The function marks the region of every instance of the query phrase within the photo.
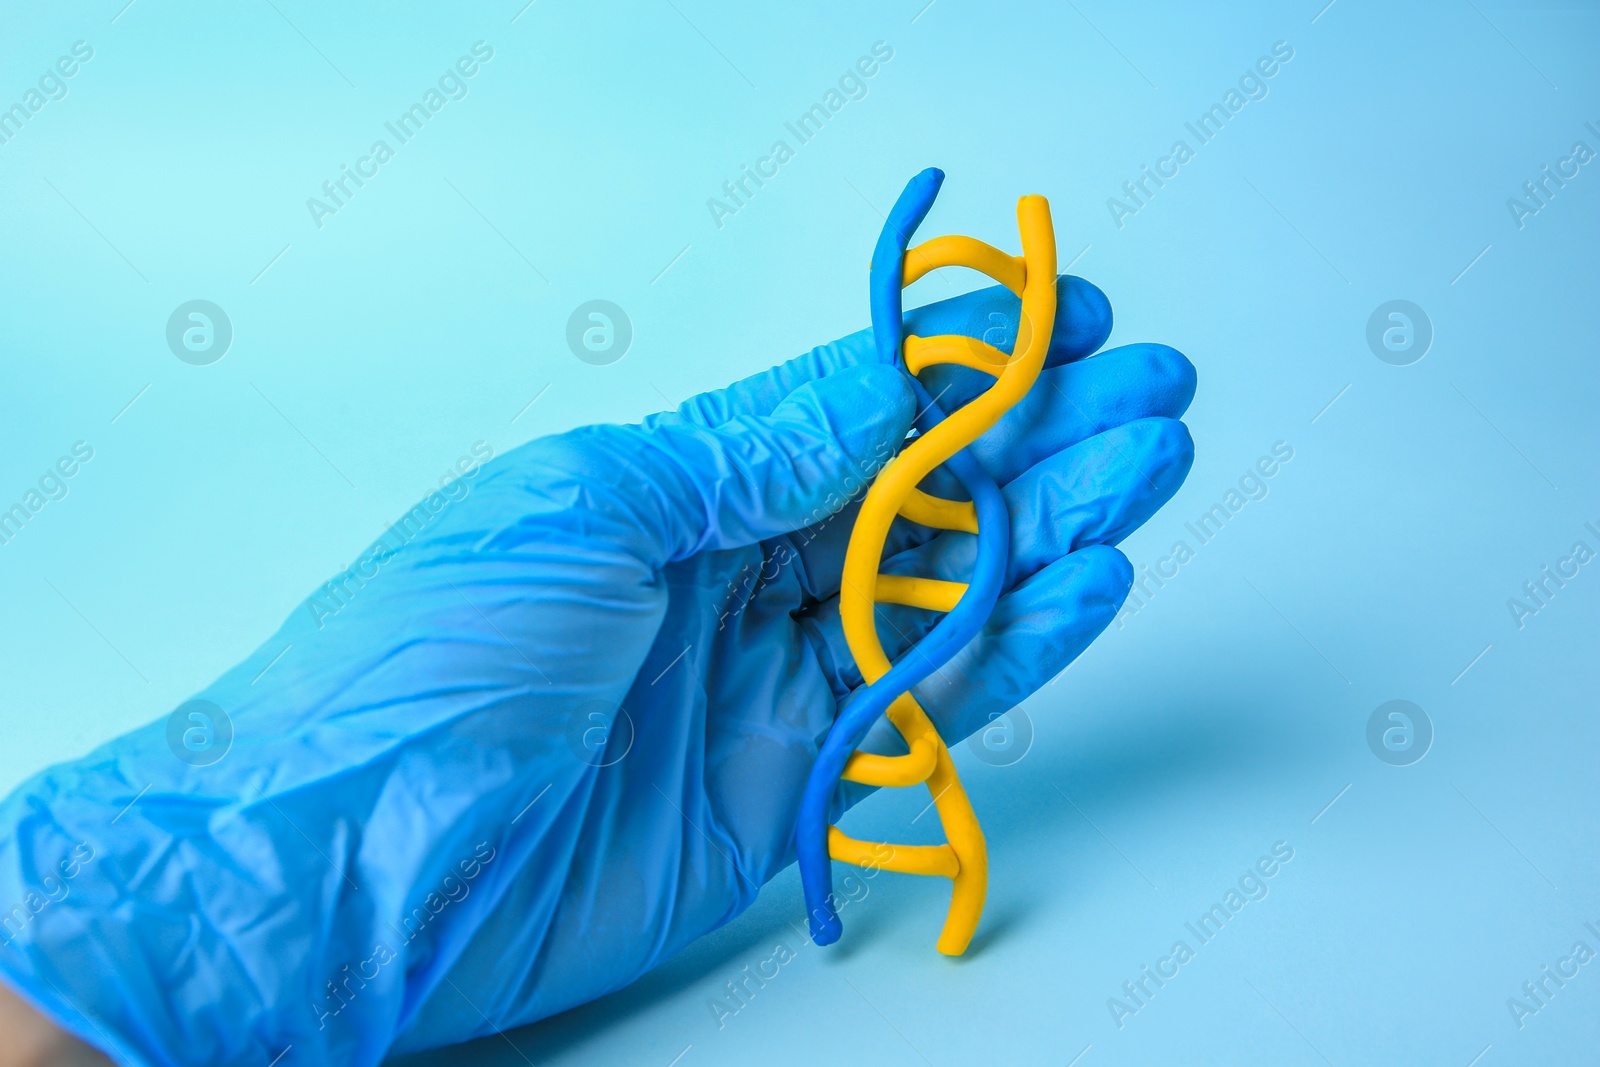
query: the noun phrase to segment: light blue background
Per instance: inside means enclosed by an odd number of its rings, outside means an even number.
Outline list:
[[[1600,151],[1600,12],[1594,3],[1287,3],[1216,5],[825,3],[797,13],[706,0],[400,5],[108,2],[9,6],[0,19],[0,106],[10,106],[78,39],[95,55],[0,153],[0,505],[8,508],[78,439],[96,455],[0,554],[0,788],[172,708],[253,649],[312,587],[343,566],[480,440],[499,450],[589,421],[629,421],[865,325],[867,258],[885,210],[909,175],[935,164],[950,176],[924,234],[966,233],[1015,249],[1014,199],[1032,191],[1051,198],[1063,261],[1107,291],[1118,313],[1112,343],[1160,339],[1198,365],[1194,470],[1180,495],[1124,548],[1136,566],[1154,562],[1278,440],[1295,459],[1155,596],[1024,707],[1037,735],[1026,759],[1003,768],[957,753],[990,840],[992,896],[973,952],[954,962],[932,952],[948,888],[929,879],[875,878],[836,949],[807,947],[721,1028],[708,1003],[785,939],[802,906],[792,869],[747,914],[630,989],[567,1015],[431,1061],[492,1064],[975,1063],[1572,1064],[1600,1058],[1600,962],[1591,962],[1519,1030],[1505,1002],[1600,924],[1596,713],[1600,565],[1590,564],[1519,630],[1506,602],[1600,525],[1599,163],[1591,163],[1519,230],[1505,202],[1581,139]],[[321,230],[304,205],[478,39],[495,58]],[[880,39],[895,58],[721,230],[705,204]],[[1155,960],[1277,840],[1295,850],[1269,887],[1119,1030],[1106,1002]],[[1277,40],[1295,58],[1135,216],[1115,226],[1105,201],[1152,163]],[[568,313],[591,297],[616,301],[634,322],[634,347],[610,367],[580,363],[563,341]],[[179,362],[163,341],[168,314],[194,297],[224,306],[237,334],[225,359],[204,368]],[[1378,361],[1363,336],[1372,309],[1395,297],[1421,304],[1436,329],[1431,352],[1406,368]],[[1396,697],[1419,703],[1437,732],[1426,758],[1397,769],[1367,750],[1367,716]],[[937,833],[916,790],[879,796],[850,817],[850,832],[903,842]],[[972,283],[959,275],[917,285],[934,300]]]

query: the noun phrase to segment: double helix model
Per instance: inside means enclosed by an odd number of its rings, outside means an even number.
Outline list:
[[[932,167],[913,178],[897,200],[876,245],[870,272],[871,320],[880,361],[905,368],[919,405],[915,437],[879,474],[864,499],[847,548],[840,599],[842,623],[850,650],[867,684],[839,714],[809,775],[795,835],[811,936],[819,946],[837,942],[842,930],[832,895],[831,858],[910,874],[941,875],[953,881],[952,900],[936,949],[947,956],[965,952],[981,915],[987,890],[987,856],[984,836],[944,741],[910,690],[949,661],[983,628],[1002,592],[1010,544],[1010,517],[999,487],[968,449],[1032,388],[1045,362],[1056,314],[1056,246],[1047,200],[1026,195],[1017,206],[1023,256],[1015,257],[970,237],[943,235],[907,251],[908,241],[930,210],[945,175]],[[903,334],[902,289],[936,268],[961,265],[986,274],[1021,298],[1021,312],[1013,354],[960,335],[924,337]],[[939,845],[886,845],[856,840],[828,823],[839,779],[875,786],[909,787],[924,783],[932,795],[948,843]],[[927,527],[977,534],[976,559],[969,583],[879,573],[887,537],[897,515]],[[938,623],[897,662],[891,665],[876,631],[875,608],[884,602],[944,612]],[[994,376],[994,384],[947,416],[916,376],[928,367],[953,363]],[[855,751],[875,721],[885,713],[907,743],[907,755],[887,756]],[[961,502],[932,496],[917,486],[942,463],[972,499]]]

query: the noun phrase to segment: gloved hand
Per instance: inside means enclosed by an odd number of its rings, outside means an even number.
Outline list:
[[[915,410],[902,372],[879,363],[864,331],[633,426],[592,426],[522,445],[426,500],[346,573],[308,599],[256,653],[199,694],[232,721],[232,750],[209,766],[181,759],[183,730],[162,720],[34,777],[0,806],[0,974],[59,1024],[130,1064],[268,1064],[293,1045],[293,1063],[375,1064],[388,1054],[451,1044],[541,1018],[617,989],[749,906],[761,885],[792,861],[796,809],[811,763],[840,703],[860,682],[839,628],[836,592],[859,492],[906,438]],[[1004,489],[1014,518],[1009,589],[982,634],[916,695],[952,744],[1062,671],[1112,619],[1131,582],[1131,567],[1114,546],[1170,497],[1189,470],[1193,445],[1179,418],[1193,395],[1194,369],[1175,350],[1145,343],[1091,355],[1109,335],[1112,313],[1098,288],[1064,277],[1050,363],[1033,392],[974,448]],[[1018,301],[997,287],[908,313],[911,333],[979,333],[1009,349]],[[962,580],[976,539],[897,521],[885,570]],[[921,609],[884,607],[882,632],[893,657],[937,618]],[[985,376],[945,367],[924,379],[948,411],[988,385]],[[885,728],[865,746],[894,753],[898,738]],[[841,789],[841,807],[865,791]]]

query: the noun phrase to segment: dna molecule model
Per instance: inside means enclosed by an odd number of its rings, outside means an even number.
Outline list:
[[[987,854],[984,836],[944,740],[910,690],[948,662],[981,630],[997,603],[1008,568],[1010,517],[999,487],[968,448],[1028,393],[1037,379],[1048,352],[1056,311],[1056,244],[1047,200],[1027,195],[1017,204],[1022,256],[1012,256],[969,236],[938,236],[908,251],[910,237],[927,216],[945,176],[933,167],[913,177],[894,205],[875,247],[870,273],[871,322],[880,361],[904,368],[918,399],[917,435],[877,475],[863,502],[847,548],[839,606],[847,643],[866,684],[837,716],[808,778],[795,835],[811,938],[818,945],[833,944],[843,932],[832,894],[831,859],[905,873],[948,877],[953,883],[950,907],[936,949],[947,956],[965,952],[981,917],[987,890]],[[989,276],[1021,298],[1021,312],[1012,354],[968,336],[905,336],[901,289],[944,265],[969,267]],[[887,845],[853,839],[828,822],[840,779],[874,786],[907,787],[926,784],[948,842],[940,845]],[[880,574],[885,544],[896,516],[933,528],[977,534],[976,560],[968,583]],[[925,636],[892,665],[877,634],[875,612],[877,603],[906,605],[945,613]],[[995,377],[993,386],[947,415],[916,376],[939,363],[965,366]],[[871,727],[884,713],[906,741],[907,755],[887,756],[855,751]],[[921,491],[919,484],[941,464],[959,481],[971,501],[946,500]]]

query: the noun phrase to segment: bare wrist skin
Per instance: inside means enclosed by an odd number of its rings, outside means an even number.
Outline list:
[[[5,1036],[0,1043],[0,1067],[110,1067],[112,1061],[91,1047],[58,1028],[4,985],[0,983],[0,1034]]]

